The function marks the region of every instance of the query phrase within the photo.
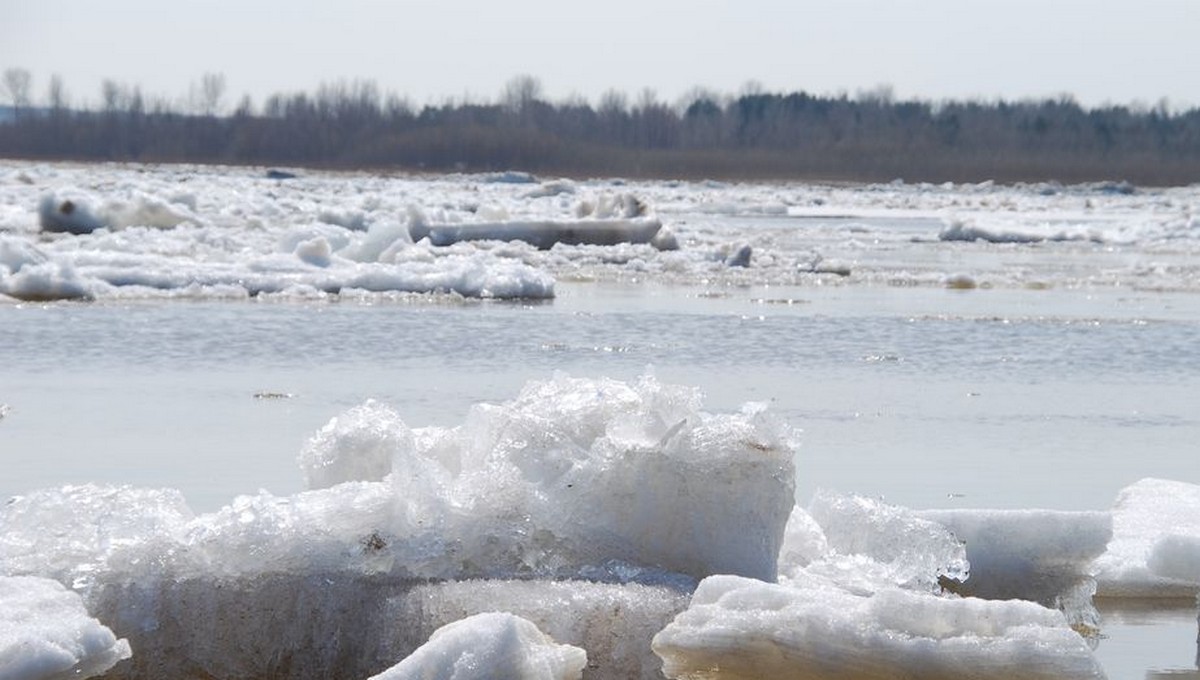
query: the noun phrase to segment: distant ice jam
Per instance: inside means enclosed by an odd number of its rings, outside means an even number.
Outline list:
[[[965,289],[1002,286],[1142,286],[1159,290],[1200,289],[1200,223],[1194,213],[1196,187],[1113,191],[1104,186],[886,185],[852,188],[820,185],[601,180],[512,183],[512,174],[412,177],[351,173],[287,173],[288,180],[256,168],[16,163],[0,169],[0,297],[26,301],[158,298],[242,298],[329,299],[344,295],[445,294],[469,298],[546,299],[555,296],[555,281],[611,279],[696,283],[938,286]],[[997,267],[998,256],[1017,246],[1031,247],[1020,267]],[[971,271],[940,268],[944,262],[963,262]],[[1070,264],[1077,257],[1090,257],[1086,272]]]

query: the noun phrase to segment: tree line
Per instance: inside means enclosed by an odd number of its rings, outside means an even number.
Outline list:
[[[105,80],[98,107],[71,107],[61,80],[53,77],[41,107],[33,104],[28,71],[8,68],[2,80],[12,112],[0,122],[0,155],[10,158],[215,163],[470,172],[513,169],[565,175],[745,179],[779,178],[861,181],[1079,181],[1123,180],[1156,186],[1200,182],[1200,108],[1172,113],[1166,106],[1085,108],[1069,97],[1011,102],[896,100],[886,86],[857,96],[762,92],[755,87],[733,96],[697,89],[673,105],[646,89],[633,98],[610,90],[594,105],[581,98],[548,102],[536,77],[520,76],[509,81],[495,102],[454,101],[417,107],[367,81],[327,83],[310,93],[273,94],[257,108],[247,96],[226,111],[224,76],[206,73],[182,104],[147,97],[137,88]]]

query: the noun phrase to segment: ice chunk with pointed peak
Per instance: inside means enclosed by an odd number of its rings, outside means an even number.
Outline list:
[[[333,419],[306,443],[300,455],[300,465],[309,489],[325,488],[347,481],[380,481],[392,470],[392,459],[398,449],[412,447],[412,433],[393,409],[374,400],[369,400]]]
[[[927,593],[891,588],[866,596],[852,594],[819,577],[808,577],[787,587],[733,576],[713,576],[701,582],[689,607],[653,639],[653,651],[663,659],[663,672],[668,678],[743,679],[755,678],[824,680],[919,677],[924,680],[959,679],[1098,679],[1104,677],[1086,641],[1068,627],[1061,613],[1024,601],[992,601],[973,598],[940,597]]]
[[[795,570],[804,568],[828,555],[830,550],[828,542],[823,530],[809,512],[797,504],[793,509],[786,525],[785,532],[778,559],[778,569],[780,576],[789,575]]]
[[[900,587],[935,591],[940,589],[939,581],[942,577],[959,580],[966,578],[969,566],[963,543],[940,524],[920,517],[915,511],[859,496],[838,494],[825,490],[818,490],[811,501],[807,511],[820,527],[831,551],[843,556],[859,556],[868,558],[879,566],[862,564],[885,582]],[[835,566],[839,570],[854,569],[852,564],[841,561]]]
[[[1119,491],[1113,510],[1113,537],[1105,553],[1096,560],[1097,595],[1107,597],[1194,597],[1200,590],[1200,586],[1195,579],[1186,578],[1186,566],[1177,562],[1181,558],[1186,561],[1192,539],[1200,539],[1200,485],[1147,477]]]
[[[94,296],[92,285],[78,274],[74,267],[60,262],[47,262],[38,264],[27,264],[17,271],[7,276],[0,275],[0,293],[21,300],[32,302],[43,302],[59,300],[87,300]]]
[[[451,621],[489,610],[510,612],[530,621],[557,641],[583,648],[591,661],[587,676],[592,680],[623,680],[660,678],[661,661],[651,652],[650,641],[670,620],[687,606],[691,591],[665,585],[595,583],[580,581],[497,581],[476,580],[421,585],[390,601],[385,619],[404,623],[405,637],[427,636],[431,630]]]
[[[80,596],[54,580],[23,576],[0,576],[0,678],[7,680],[62,680],[100,675],[131,655],[129,644],[88,614]]]
[[[556,643],[529,621],[508,613],[492,612],[475,615],[444,626],[435,631],[428,642],[399,664],[381,674],[373,676],[373,680],[489,680],[496,678],[519,680],[578,680],[587,664],[587,654],[580,648]]]

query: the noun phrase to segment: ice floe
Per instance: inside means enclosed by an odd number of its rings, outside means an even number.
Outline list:
[[[1095,566],[1098,585],[1097,594],[1106,597],[1162,598],[1195,597],[1200,591],[1200,552],[1196,549],[1200,538],[1200,485],[1176,481],[1148,478],[1139,481],[1121,490],[1113,507],[1113,537],[1106,552],[1097,559]]]

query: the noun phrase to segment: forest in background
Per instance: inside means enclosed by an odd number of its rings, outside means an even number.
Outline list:
[[[1006,102],[896,100],[886,86],[852,96],[762,92],[752,88],[734,96],[698,89],[671,105],[648,89],[633,97],[610,90],[595,105],[581,98],[548,102],[536,77],[518,75],[493,102],[453,101],[419,107],[364,80],[323,84],[313,93],[275,94],[256,107],[248,96],[227,108],[224,76],[206,73],[181,104],[144,95],[139,87],[104,81],[97,106],[72,106],[60,78],[52,77],[44,98],[35,103],[28,71],[7,69],[0,90],[11,106],[0,122],[0,156],[23,159],[211,163],[444,172],[514,170],[579,177],[592,176],[839,181],[981,182],[1122,180],[1145,185],[1182,185],[1200,182],[1200,108],[1172,113],[1164,103],[1153,107],[1112,106],[1084,108],[1067,95],[1053,99]]]

